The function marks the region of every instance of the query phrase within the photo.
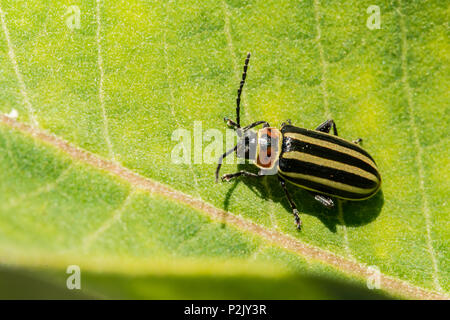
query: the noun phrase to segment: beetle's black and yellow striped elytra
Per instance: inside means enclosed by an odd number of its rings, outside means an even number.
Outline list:
[[[257,121],[243,128],[240,125],[240,98],[245,81],[250,57],[250,52],[245,61],[243,74],[237,94],[236,105],[236,121],[226,118],[224,119],[229,126],[235,129],[240,139],[236,146],[223,154],[219,159],[215,175],[218,182],[219,172],[224,158],[234,152],[238,157],[250,160],[260,169],[258,174],[245,171],[222,175],[222,181],[228,181],[239,176],[256,177],[262,177],[266,175],[277,175],[294,215],[297,228],[301,229],[301,223],[296,206],[289,193],[286,186],[286,181],[294,185],[308,190],[314,197],[318,201],[329,209],[334,206],[333,198],[357,201],[370,198],[377,193],[381,185],[381,178],[374,160],[359,144],[361,139],[350,142],[338,136],[336,125],[333,120],[327,120],[314,130],[305,129],[291,125],[290,121],[283,123],[280,129],[272,127],[265,121]],[[260,125],[264,126],[256,132],[251,129]],[[333,134],[328,133],[333,129]]]

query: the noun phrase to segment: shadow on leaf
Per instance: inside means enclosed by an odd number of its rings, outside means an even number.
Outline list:
[[[311,194],[306,190],[287,183],[287,187],[292,197],[298,208],[300,215],[304,214],[308,214],[317,218],[332,232],[336,232],[336,225],[343,225],[356,227],[365,225],[375,220],[380,213],[384,202],[384,197],[381,189],[376,195],[369,199],[361,201],[349,201],[341,200],[343,215],[341,219],[339,216],[339,206],[335,198],[335,205],[332,209],[327,209],[315,200]],[[225,196],[224,205],[224,209],[228,211],[231,196],[239,183],[245,183],[255,194],[264,199],[283,204],[287,214],[291,214],[292,211],[278,180],[277,175],[274,176],[266,176],[261,178],[243,177],[238,178],[229,183],[233,183]],[[244,170],[257,173],[256,168],[253,164],[238,164],[238,170]],[[267,189],[266,185],[270,188],[270,193]],[[265,184],[263,179],[267,179]]]

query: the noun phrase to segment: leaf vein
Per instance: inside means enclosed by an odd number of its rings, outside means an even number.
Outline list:
[[[320,9],[320,0],[314,0],[314,13],[316,29],[316,40],[319,52],[321,69],[321,86],[326,119],[332,119],[332,117],[329,105],[329,98],[328,94],[327,85],[328,65],[325,56],[324,49],[321,42],[322,34],[320,23],[319,11]],[[343,242],[344,248],[350,258],[352,256],[349,244],[347,228],[345,224],[344,215],[341,200],[338,199],[338,218],[342,226],[343,232]]]
[[[96,32],[97,52],[97,63],[99,71],[98,94],[100,106],[102,111],[103,125],[103,132],[104,138],[108,148],[109,156],[114,160],[116,158],[110,137],[109,131],[108,118],[106,112],[104,98],[105,95],[104,90],[104,74],[103,61],[101,39],[101,26],[102,28],[100,13],[101,0],[96,0],[96,16],[97,28]]]
[[[164,52],[165,63],[166,65],[164,69],[168,84],[169,93],[170,97],[169,106],[174,120],[178,128],[181,128],[181,124],[180,124],[175,112],[173,105],[175,98],[173,93],[171,73],[170,74],[169,70],[168,47],[167,36],[167,32],[168,28],[167,24],[169,15],[166,13],[166,19],[165,23],[166,23],[165,29],[163,34]],[[198,197],[202,200],[201,194],[199,190],[199,184],[191,161],[189,161],[189,167],[193,177],[195,189]],[[168,6],[168,4],[165,5]]]
[[[417,151],[416,154],[416,158],[419,180],[419,187],[422,200],[422,211],[425,219],[426,229],[427,248],[431,258],[433,270],[433,282],[436,290],[442,291],[439,279],[439,270],[435,252],[432,242],[431,231],[431,222],[430,211],[428,203],[428,197],[425,189],[423,159],[423,150],[417,128],[414,104],[412,90],[409,84],[408,66],[407,56],[408,52],[407,35],[406,37],[407,30],[405,16],[401,10],[402,0],[398,0],[398,6],[396,9],[400,17],[401,39],[402,43],[401,50],[401,59],[402,77],[401,79],[407,99],[407,103],[409,118],[409,125],[412,129],[414,146]]]
[[[7,27],[6,20],[4,12],[0,5],[0,18],[2,26],[3,31],[5,36],[8,48],[8,54],[19,84],[19,89],[23,99],[24,104],[30,115],[31,124],[37,127],[38,123],[35,116],[35,111],[30,101],[25,83],[17,61],[12,42],[10,38],[9,31]]]
[[[118,208],[114,210],[112,216],[108,219],[94,231],[88,235],[83,238],[81,242],[82,244],[82,250],[86,252],[98,238],[114,224],[121,219],[123,213],[126,209],[132,200],[135,193],[135,191],[131,190],[123,202]]]

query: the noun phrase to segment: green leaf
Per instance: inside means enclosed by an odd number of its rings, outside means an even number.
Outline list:
[[[215,297],[283,297],[281,283],[293,297],[339,298],[338,290],[322,293],[325,281],[329,289],[343,280],[342,287],[350,285],[357,297],[372,267],[381,271],[383,292],[404,297],[448,297],[450,273],[448,219],[449,165],[448,92],[448,34],[444,2],[378,2],[381,12],[381,29],[370,30],[366,25],[370,1],[229,1],[120,2],[100,0],[80,3],[80,29],[67,26],[69,2],[1,1],[0,64],[0,112],[9,115],[14,108],[18,113],[18,122],[0,117],[0,257],[2,262],[48,274],[64,287],[65,268],[70,264],[79,264],[91,291],[85,294],[102,297],[188,298],[190,286],[194,297],[208,297],[208,282],[215,280],[224,293]],[[188,129],[193,135],[194,121],[201,121],[203,132],[216,127],[225,135],[223,116],[234,116],[234,100],[246,51],[253,52],[243,96],[242,124],[264,119],[276,127],[287,118],[300,127],[314,128],[327,118],[335,119],[341,136],[350,140],[362,136],[365,148],[375,158],[383,179],[382,191],[368,201],[339,203],[335,210],[322,209],[303,189],[293,192],[305,227],[300,233],[295,229],[289,207],[275,177],[265,177],[263,183],[244,179],[232,183],[214,184],[215,163],[174,164],[170,154],[177,143],[170,138],[176,129]],[[233,172],[244,165],[225,164],[222,172]]]
[[[271,243],[263,238],[227,225],[226,221],[212,221],[208,216],[183,204],[187,200],[155,195],[109,173],[80,162],[81,156],[74,160],[62,151],[43,142],[24,133],[13,132],[2,122],[0,129],[1,169],[4,179],[0,187],[2,204],[0,232],[0,254],[3,262],[19,269],[0,269],[1,296],[7,298],[103,298],[209,298],[385,298],[380,292],[367,292],[360,279],[352,279],[339,271],[315,261],[308,261]],[[83,294],[65,292],[67,266],[76,264],[81,268]],[[38,296],[35,292],[36,287],[42,287]],[[32,268],[31,272],[22,268]]]

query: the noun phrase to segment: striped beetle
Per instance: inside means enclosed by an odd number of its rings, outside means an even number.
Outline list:
[[[328,208],[332,208],[334,204],[332,197],[348,200],[362,200],[370,198],[377,193],[381,185],[381,178],[374,160],[368,153],[359,146],[362,139],[358,139],[352,142],[338,137],[337,129],[333,120],[327,120],[314,130],[305,129],[293,126],[289,120],[278,129],[270,126],[267,121],[257,121],[241,129],[240,122],[240,98],[246,77],[250,54],[248,52],[236,100],[236,122],[226,117],[225,122],[236,131],[239,138],[238,144],[226,152],[219,158],[215,176],[217,183],[221,166],[224,158],[235,152],[238,158],[250,160],[260,169],[258,174],[246,171],[222,175],[222,181],[228,181],[239,176],[254,177],[262,177],[266,175],[277,175],[292,210],[297,228],[301,229],[301,223],[296,206],[286,187],[286,181],[294,185],[308,190],[318,202]],[[251,129],[262,124],[262,128],[255,132]],[[330,134],[332,128],[334,135]]]

